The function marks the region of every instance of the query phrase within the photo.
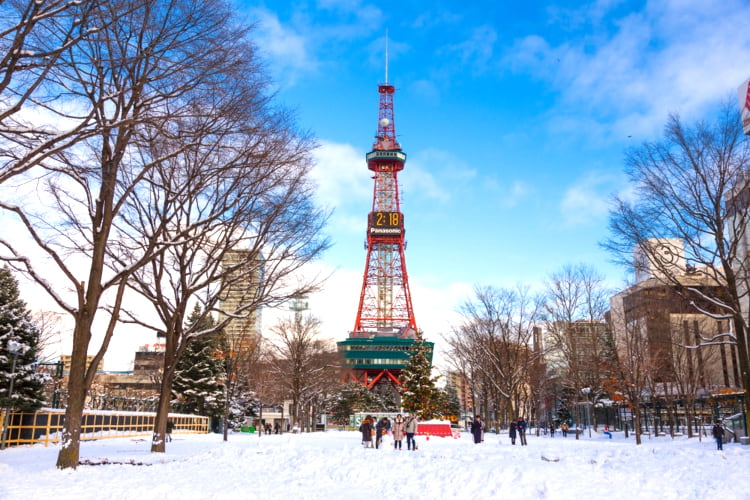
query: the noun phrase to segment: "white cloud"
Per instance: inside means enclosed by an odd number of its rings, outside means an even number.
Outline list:
[[[405,197],[407,200],[413,197],[418,197],[422,199],[436,200],[444,203],[450,199],[450,192],[444,188],[436,177],[430,172],[415,164],[409,166],[410,171],[401,178],[407,180],[402,189],[402,203]]]
[[[493,49],[498,36],[493,26],[483,25],[473,29],[469,38],[459,43],[448,46],[445,50],[450,53],[456,53],[463,64],[471,66],[475,72],[481,73],[486,68],[493,57]]]
[[[323,0],[314,5],[294,5],[288,18],[264,7],[251,7],[247,9],[248,17],[258,24],[252,35],[277,82],[284,87],[292,86],[301,78],[312,73],[323,73],[337,69],[342,59],[342,52],[351,52],[351,41],[371,37],[374,32],[384,35],[382,10],[375,5],[363,4],[358,1],[334,0]],[[385,44],[382,38],[372,43],[372,52],[382,54]],[[409,48],[393,40],[390,45],[391,51],[394,55]],[[378,64],[382,64],[382,56],[378,56]]]
[[[445,351],[446,345],[442,338],[450,332],[452,327],[458,326],[460,322],[460,317],[457,307],[473,295],[473,286],[467,283],[453,283],[446,286],[423,286],[420,282],[421,276],[410,275],[410,287],[412,292],[414,313],[418,328],[422,331],[426,340],[435,343],[435,350],[432,364],[439,370],[447,367]]]
[[[598,3],[595,17],[608,20],[603,28],[587,25],[557,45],[538,34],[532,34],[516,41],[509,49],[503,62],[514,70],[530,71],[537,76],[552,83],[560,92],[561,100],[555,112],[569,115],[573,118],[583,115],[595,116],[598,122],[613,121],[610,133],[616,136],[651,135],[660,130],[669,112],[679,112],[687,119],[699,118],[711,106],[731,93],[747,76],[747,66],[737,62],[750,60],[750,33],[739,20],[750,18],[750,5],[746,2],[648,2],[643,10],[614,17],[619,11],[616,4]]]
[[[417,198],[421,200],[436,201],[443,203],[450,201],[455,194],[476,179],[477,171],[467,165],[464,160],[447,151],[430,148],[411,155],[406,168],[401,178],[405,186],[404,191],[407,196]]]
[[[334,269],[330,265],[320,262],[308,264],[302,273],[307,276],[314,276],[328,277],[320,291],[307,297],[308,309],[306,313],[318,318],[321,322],[320,337],[337,341],[346,339],[354,324],[357,310],[359,293],[362,281],[362,273],[347,269]],[[261,316],[263,335],[269,335],[270,330],[281,318],[293,316],[293,312],[289,308],[287,304],[274,309],[268,308],[264,309]]]
[[[533,187],[524,181],[520,180],[515,180],[510,185],[506,193],[501,199],[504,206],[511,207],[517,206],[524,200],[534,191]]]
[[[358,21],[365,23],[370,22],[374,22],[380,19],[382,15],[382,11],[374,5],[363,5],[361,0],[318,0],[317,3],[319,7],[329,10],[336,11],[339,13],[353,14]]]
[[[308,52],[309,43],[304,34],[290,26],[283,25],[276,14],[262,8],[250,9],[250,17],[257,20],[258,24],[254,34],[254,40],[277,80],[287,85],[291,85],[303,74],[316,71],[318,63],[314,56]]]
[[[444,10],[439,8],[436,12],[432,10],[424,12],[418,16],[416,18],[412,23],[412,27],[416,29],[429,29],[436,28],[445,29],[446,26],[455,25],[462,21],[462,17],[452,11]]]
[[[320,147],[315,150],[316,165],[312,171],[311,176],[318,186],[315,194],[322,205],[333,208],[334,212],[331,221],[331,226],[349,232],[363,230],[362,225],[363,215],[369,211],[368,200],[372,200],[372,180],[366,169],[365,154],[351,145],[320,140]]]
[[[480,185],[482,189],[488,192],[493,200],[495,200],[502,208],[512,208],[517,206],[529,198],[536,190],[534,186],[525,181],[520,179],[512,180],[505,180],[504,178],[488,177],[483,177],[480,182],[476,183]],[[481,196],[477,194],[474,196]]]
[[[561,214],[565,225],[569,227],[587,225],[604,219],[608,214],[610,200],[613,193],[622,189],[625,181],[623,176],[594,171],[587,173],[573,185],[565,191],[560,204]]]

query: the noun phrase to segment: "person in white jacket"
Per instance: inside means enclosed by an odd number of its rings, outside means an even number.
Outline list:
[[[405,432],[405,422],[401,414],[398,414],[395,418],[392,427],[392,433],[394,441],[394,449],[398,450],[402,450],[402,442]]]
[[[416,443],[414,439],[414,436],[417,430],[417,418],[411,411],[405,421],[405,429],[407,440],[407,450],[416,450]]]

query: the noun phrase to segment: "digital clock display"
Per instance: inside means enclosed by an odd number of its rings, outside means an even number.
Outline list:
[[[369,221],[369,231],[372,236],[400,236],[403,230],[403,214],[399,212],[384,211],[370,212]]]

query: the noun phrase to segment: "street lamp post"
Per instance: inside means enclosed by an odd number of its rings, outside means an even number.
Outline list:
[[[10,380],[8,394],[9,405],[6,409],[3,424],[2,438],[0,441],[0,449],[4,449],[6,443],[10,414],[12,407],[10,404],[14,388],[14,378],[17,359],[18,355],[23,354],[25,351],[23,344],[14,340],[9,340],[6,346],[6,350],[13,356],[12,361],[12,366],[10,374]]]
[[[586,405],[587,419],[587,423],[589,438],[591,438],[591,404],[589,400],[589,395],[591,390],[590,387],[586,387],[580,390],[586,395]]]

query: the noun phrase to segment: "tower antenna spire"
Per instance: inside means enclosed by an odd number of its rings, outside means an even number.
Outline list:
[[[385,45],[385,84],[388,84],[388,31],[386,28]]]

